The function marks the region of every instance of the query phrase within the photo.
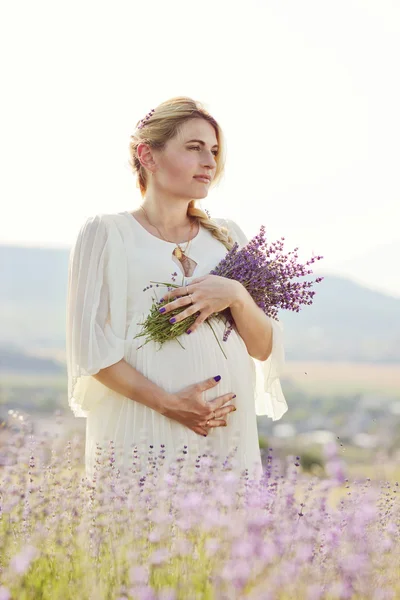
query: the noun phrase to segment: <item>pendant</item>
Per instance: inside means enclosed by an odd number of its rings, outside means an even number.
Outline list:
[[[175,248],[172,253],[174,260],[182,269],[185,276],[188,277],[192,276],[197,264],[194,260],[184,254],[179,248]]]
[[[179,261],[180,260],[181,260],[183,254],[180,248],[178,247],[176,247],[173,252],[173,253]]]

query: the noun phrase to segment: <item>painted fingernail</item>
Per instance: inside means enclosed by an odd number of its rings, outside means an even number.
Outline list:
[[[232,412],[236,411],[238,409],[236,407],[232,409]]]
[[[170,319],[169,322],[171,323],[175,323],[176,322],[176,318],[174,317]]]
[[[236,398],[236,394],[234,394],[232,398],[232,399],[235,398]]]
[[[164,298],[161,298],[159,301],[160,303],[164,301]]]
[[[204,437],[207,437],[207,434],[203,434]]]
[[[160,313],[164,313],[166,310],[166,308],[164,307],[160,308],[159,311]]]
[[[189,329],[189,331],[188,329],[186,333],[189,334],[193,331]]]
[[[216,382],[220,381],[221,377],[219,374],[218,376],[216,376],[214,377],[215,381],[218,381]]]

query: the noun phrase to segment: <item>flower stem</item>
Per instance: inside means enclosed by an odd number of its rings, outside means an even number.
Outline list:
[[[169,287],[178,288],[183,286],[181,286],[176,284],[161,282],[154,281],[150,281],[150,283],[153,283],[166,286]]]
[[[214,330],[209,320],[207,319],[204,321],[208,324],[212,331],[217,341],[220,348],[226,359],[227,359],[227,357],[222,347]]]

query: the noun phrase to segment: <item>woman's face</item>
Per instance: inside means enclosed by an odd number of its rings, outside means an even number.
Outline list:
[[[150,180],[160,193],[187,199],[200,199],[207,196],[210,182],[206,183],[195,178],[195,175],[208,174],[213,180],[217,164],[214,156],[218,151],[218,144],[214,127],[203,119],[198,118],[187,121],[183,126],[179,134],[168,142],[165,149],[160,152],[154,152],[154,157],[157,167],[154,174]]]

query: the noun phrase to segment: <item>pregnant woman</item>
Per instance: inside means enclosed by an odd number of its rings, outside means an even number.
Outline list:
[[[75,417],[86,417],[86,476],[91,479],[99,465],[99,451],[108,451],[111,441],[116,450],[116,466],[123,472],[131,467],[134,450],[139,453],[143,472],[149,467],[147,454],[151,445],[155,457],[163,447],[165,466],[183,455],[184,445],[187,460],[209,453],[222,465],[229,454],[234,457],[231,463],[240,475],[247,468],[249,476],[258,478],[262,473],[256,415],[267,415],[276,421],[288,410],[279,379],[284,363],[282,332],[280,323],[266,316],[239,282],[208,274],[214,268],[236,241],[242,246],[248,241],[240,227],[230,219],[212,219],[196,205],[220,179],[223,172],[223,137],[219,124],[199,103],[185,97],[177,97],[161,104],[138,123],[130,142],[131,166],[136,174],[142,200],[137,210],[91,216],[83,223],[70,253],[68,280],[66,341],[69,403]],[[151,281],[176,283],[182,287],[170,293],[166,313],[180,306],[184,311],[177,319],[198,313],[196,323],[183,335],[160,346],[137,336],[150,309],[153,295],[158,300],[169,297],[167,287],[149,287]],[[211,324],[224,350],[225,356],[205,318],[228,307],[234,319],[233,328],[227,340],[222,342],[226,325],[219,319],[212,317]]]

